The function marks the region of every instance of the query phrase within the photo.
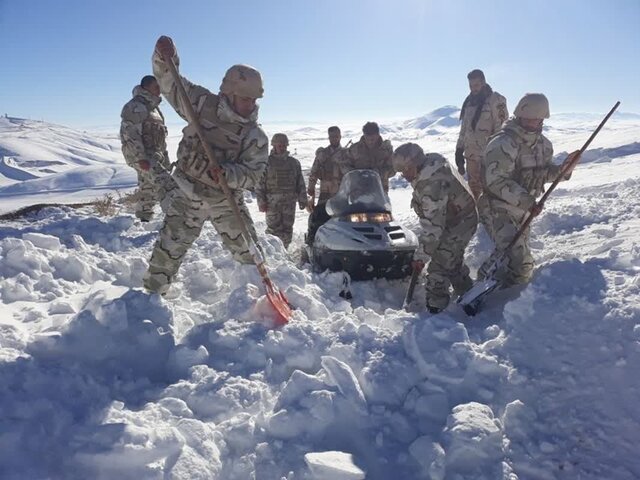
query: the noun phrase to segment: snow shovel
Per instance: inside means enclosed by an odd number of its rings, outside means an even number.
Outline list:
[[[620,104],[619,100],[608,113],[596,129],[578,152],[562,169],[559,174],[538,202],[528,213],[519,228],[514,237],[504,250],[501,251],[492,265],[488,268],[485,279],[478,281],[466,292],[458,298],[457,303],[461,305],[466,314],[473,317],[478,311],[486,297],[500,286],[499,282],[495,279],[495,275],[506,259],[506,254],[515,244],[528,227],[535,216],[531,212],[537,207],[540,211],[543,207],[545,202],[555,188],[562,179],[579,162],[582,155],[605,124],[613,114]]]
[[[292,308],[285,296],[272,282],[266,269],[265,261],[252,236],[242,216],[239,208],[223,174],[218,176],[218,182],[225,195],[242,231],[242,235],[265,286],[267,298],[276,315],[276,326],[281,326],[289,322],[292,315]],[[221,170],[214,153],[205,138],[204,133],[180,77],[175,64],[171,58],[167,59],[162,60],[168,65],[180,96],[185,106],[189,124],[195,128],[203,146],[206,154],[214,170]]]

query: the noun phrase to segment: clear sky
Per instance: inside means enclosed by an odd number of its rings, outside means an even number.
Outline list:
[[[132,87],[151,70],[150,58],[158,35],[165,34],[173,37],[181,58],[181,73],[217,93],[224,71],[234,63],[250,63],[262,72],[266,87],[260,114],[261,122],[290,121],[329,122],[378,120],[416,117],[444,105],[460,105],[468,92],[466,75],[472,68],[482,68],[493,88],[507,97],[510,111],[526,91],[540,91],[548,95],[553,112],[606,112],[618,98],[622,102],[621,111],[640,112],[640,0],[391,0],[296,0],[246,1],[185,0],[0,0],[0,114],[44,120],[76,127],[118,124],[121,107],[130,97]],[[163,105],[169,121],[177,119],[167,104]]]

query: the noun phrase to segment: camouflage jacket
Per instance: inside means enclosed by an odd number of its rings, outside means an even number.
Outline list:
[[[420,220],[421,231],[418,237],[420,245],[427,256],[432,256],[439,244],[444,233],[457,226],[468,217],[476,215],[474,199],[465,182],[457,172],[451,169],[449,164],[444,157],[436,153],[428,153],[426,157],[426,163],[419,172],[419,176],[412,181],[413,192],[411,206]],[[475,223],[471,222],[470,225],[475,227]]]
[[[372,149],[367,146],[363,136],[359,141],[355,143],[348,149],[347,158],[347,170],[362,169],[370,169],[376,171],[380,176],[385,193],[389,191],[389,178],[395,174],[391,159],[393,152],[393,148],[389,140],[380,141],[378,145]]]
[[[235,113],[225,96],[214,94],[205,88],[194,84],[182,76],[180,76],[192,106],[198,116],[206,138],[223,170],[227,183],[231,189],[254,188],[262,177],[267,164],[268,154],[268,140],[265,133],[257,123],[258,106],[249,118],[245,118]],[[211,166],[199,137],[193,127],[189,125],[183,129],[183,137],[179,145],[177,155],[177,167],[187,176],[210,187],[221,188],[206,174]],[[153,70],[163,95],[181,117],[188,121],[186,109],[179,95],[171,73],[157,52],[153,54]],[[179,60],[176,54],[174,61],[178,67]]]
[[[153,167],[159,161],[166,169],[169,164],[166,143],[167,130],[164,123],[164,118],[158,106],[162,100],[140,86],[136,86],[133,90],[133,98],[124,105],[121,114],[120,136],[122,145],[122,150],[126,163],[135,169],[139,169],[138,162],[147,160]]]
[[[268,205],[270,197],[277,195],[280,197],[286,196],[297,202],[301,208],[305,206],[307,202],[306,188],[301,168],[300,162],[293,157],[289,156],[288,152],[282,155],[277,155],[272,151],[268,158],[268,165],[264,174],[256,189],[256,194],[257,200],[260,205]]]
[[[561,166],[552,164],[553,148],[551,143],[541,132],[527,132],[518,124],[515,118],[510,118],[504,125],[500,132],[491,139],[485,150],[485,156],[482,164],[483,192],[490,198],[492,207],[501,207],[517,215],[522,215],[534,205],[538,196],[543,193],[545,183],[553,181],[560,172]]]
[[[318,199],[318,203],[323,203],[336,194],[338,190],[343,176],[347,167],[347,150],[341,146],[335,147],[330,146],[325,147],[321,147],[316,150],[316,156],[310,172],[308,183],[308,192],[310,196],[315,197],[315,187],[318,180],[320,180],[320,194]]]
[[[461,128],[456,147],[464,150],[465,156],[480,156],[482,155],[490,137],[499,131],[503,123],[508,117],[508,112],[505,97],[496,92],[492,92],[480,106],[467,106],[461,113]],[[482,108],[474,129],[472,124],[477,108]]]

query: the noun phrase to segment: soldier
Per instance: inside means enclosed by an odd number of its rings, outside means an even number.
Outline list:
[[[360,140],[352,145],[348,150],[348,170],[359,169],[371,169],[377,172],[380,176],[385,193],[388,193],[389,187],[389,178],[395,174],[391,159],[393,152],[393,148],[390,141],[381,139],[378,123],[373,122],[367,122],[363,127],[363,135]]]
[[[151,292],[166,293],[178,270],[184,256],[193,242],[197,239],[205,222],[209,219],[220,236],[225,246],[237,261],[247,264],[253,260],[229,203],[218,183],[219,175],[224,175],[250,233],[255,237],[253,223],[244,202],[242,189],[255,187],[263,175],[268,160],[267,137],[257,123],[258,107],[255,100],[263,96],[262,78],[258,71],[248,65],[234,65],[227,70],[217,95],[181,77],[190,101],[198,116],[208,142],[214,151],[221,168],[213,169],[193,126],[189,125],[183,129],[183,137],[178,148],[176,169],[173,175],[177,185],[168,194],[165,220],[154,248],[144,280],[144,287]],[[185,108],[173,78],[163,59],[171,58],[178,65],[179,61],[174,44],[169,37],[162,36],[158,39],[153,57],[154,72],[164,96],[182,118],[187,119]]]
[[[535,199],[543,193],[545,183],[555,180],[563,166],[552,164],[553,148],[551,143],[542,133],[543,120],[550,116],[548,99],[541,93],[528,93],[520,100],[514,112],[515,118],[510,118],[490,141],[485,151],[482,171],[483,193],[478,202],[480,217],[495,245],[495,250],[491,256],[481,267],[478,273],[479,279],[483,279],[499,253],[503,251],[513,239],[527,211],[536,216],[540,211]],[[494,276],[503,288],[528,281],[532,274],[534,264],[529,245],[529,228],[506,254],[506,260]],[[577,152],[573,152],[564,162],[569,162]],[[569,171],[564,180],[571,176]]]
[[[318,228],[329,220],[325,207],[326,202],[337,193],[343,176],[347,167],[347,150],[341,146],[341,132],[338,126],[331,126],[328,130],[329,146],[316,149],[316,156],[309,177],[308,189],[309,201],[307,209],[310,213],[308,223],[307,244],[312,245]],[[318,180],[320,181],[320,192],[316,206],[315,204],[315,188]]]
[[[154,76],[148,75],[143,77],[139,85],[133,88],[133,98],[124,105],[121,114],[121,123],[120,134],[123,155],[127,164],[136,170],[138,179],[137,204],[135,214],[141,221],[146,222],[151,221],[155,204],[162,200],[170,177],[168,172],[171,168],[166,146],[167,131],[162,113],[158,107],[161,101],[159,85]]]
[[[458,296],[472,287],[472,281],[469,275],[469,269],[464,263],[464,252],[477,227],[478,218],[473,197],[464,181],[450,166],[444,157],[436,153],[425,154],[420,146],[411,142],[399,147],[393,154],[393,165],[414,188],[411,205],[419,218],[422,230],[418,236],[419,245],[414,255],[414,268],[422,268],[429,259],[425,288],[427,300],[427,309],[432,313],[438,313],[447,307],[450,299],[450,285]]]
[[[272,137],[271,144],[273,148],[269,156],[266,171],[256,190],[257,199],[260,212],[266,212],[267,232],[280,238],[286,249],[291,242],[295,217],[295,206],[297,202],[301,210],[305,209],[307,202],[306,188],[299,160],[289,155],[287,148],[289,142],[287,136],[282,133],[277,133]]]
[[[469,83],[470,93],[465,100],[460,112],[461,127],[455,154],[455,160],[460,174],[465,175],[465,157],[467,162],[468,184],[476,200],[480,195],[482,191],[481,166],[483,153],[489,138],[499,130],[502,124],[508,117],[506,100],[503,96],[496,92],[486,83],[484,73],[477,69],[471,71],[467,76]]]

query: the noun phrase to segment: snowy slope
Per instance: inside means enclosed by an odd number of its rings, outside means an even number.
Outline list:
[[[252,267],[235,264],[209,225],[186,257],[176,285],[179,297],[167,300],[145,294],[138,288],[161,220],[142,225],[125,209],[112,218],[98,218],[90,209],[50,208],[21,220],[0,223],[0,450],[0,478],[195,479],[429,478],[438,479],[632,479],[640,477],[637,449],[640,437],[640,285],[640,153],[634,153],[639,121],[626,119],[597,138],[591,160],[577,168],[571,181],[561,184],[532,228],[532,245],[539,267],[530,285],[496,294],[482,313],[470,321],[453,305],[439,316],[401,311],[406,281],[381,281],[354,283],[351,303],[338,297],[342,276],[300,269],[275,237],[263,237],[271,274],[296,308],[294,320],[282,329],[272,330],[258,275]],[[413,136],[430,150],[452,151],[456,127],[432,125],[445,117],[394,123],[385,134],[396,144]],[[584,119],[581,131],[566,131],[573,122],[551,119],[549,130],[557,152],[576,149],[599,120]],[[390,195],[396,218],[414,229],[419,225],[409,206],[410,188],[397,179]],[[309,163],[315,146],[324,144],[324,130],[295,129],[290,136]],[[490,242],[481,230],[468,249],[468,262],[475,270],[491,250]],[[53,182],[45,177],[10,185],[15,195],[33,199],[30,181]],[[301,243],[307,215],[298,211],[292,256]],[[264,218],[250,197],[248,201],[258,232],[264,232]],[[42,187],[80,189],[63,181]],[[81,171],[97,185],[108,179]]]
[[[136,182],[135,172],[126,166],[121,153],[117,127],[96,129],[83,132],[44,122],[8,117],[0,117],[0,214],[34,203],[76,203],[83,198],[94,199],[109,193],[124,193],[132,189]],[[382,135],[396,146],[409,141],[418,143],[427,151],[439,152],[452,160],[459,129],[459,107],[445,106],[417,118],[390,122],[380,122]],[[616,113],[604,129],[592,151],[585,155],[583,162],[596,160],[603,161],[640,152],[640,115],[629,113]],[[555,152],[560,159],[583,143],[601,117],[597,114],[560,114],[552,116],[545,127],[545,132],[554,143]],[[317,148],[327,144],[326,125],[303,126],[286,123],[264,125],[269,138],[276,132],[284,132],[290,137],[290,152],[300,160],[306,173],[311,167]],[[184,124],[170,124],[167,142],[170,158],[174,159]],[[341,124],[344,146],[350,141],[358,141],[361,135],[361,124]]]

